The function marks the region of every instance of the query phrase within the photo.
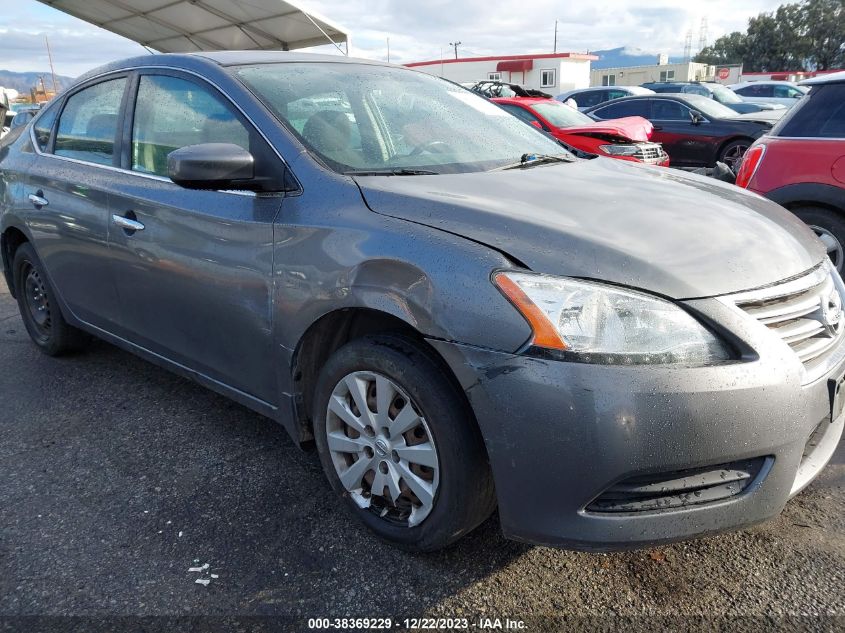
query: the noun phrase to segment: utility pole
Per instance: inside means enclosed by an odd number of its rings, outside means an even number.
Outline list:
[[[454,47],[455,60],[456,59],[458,59],[458,50],[457,52],[458,47],[463,42],[459,41],[455,41],[457,42],[452,42],[448,44],[453,47]]]
[[[387,37],[387,62],[390,63],[390,39],[391,38]]]
[[[554,47],[553,52],[556,53],[557,42],[558,26],[558,20],[555,20],[554,37]]]
[[[58,93],[57,81],[50,47],[48,38],[45,34],[45,41],[51,70],[53,87],[54,95]],[[43,78],[42,83],[43,85]]]
[[[691,53],[693,32],[691,28],[687,33],[685,40],[684,51],[684,61],[687,63],[691,61]]]

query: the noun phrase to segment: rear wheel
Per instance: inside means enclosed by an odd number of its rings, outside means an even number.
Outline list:
[[[736,174],[740,166],[743,157],[745,153],[749,148],[753,141],[749,139],[738,139],[727,144],[720,153],[718,160],[728,165],[735,174]]]
[[[355,516],[380,537],[410,551],[433,551],[452,543],[484,521],[496,506],[493,484],[482,441],[469,408],[432,353],[407,338],[396,336],[370,336],[347,343],[329,359],[319,378],[315,396],[314,433],[323,468],[331,484]]]
[[[25,243],[18,247],[15,253],[12,270],[18,304],[22,319],[30,337],[40,350],[49,355],[55,356],[78,349],[84,340],[84,334],[66,323],[55,299],[55,294],[31,244]]]
[[[825,246],[829,257],[838,271],[842,274],[845,263],[845,218],[842,213],[828,208],[811,206],[803,206],[790,209],[793,213],[808,225],[816,234]]]

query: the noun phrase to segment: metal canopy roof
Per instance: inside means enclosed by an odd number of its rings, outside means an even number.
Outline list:
[[[289,50],[331,43],[338,44],[348,41],[348,31],[286,0],[38,0],[45,4],[160,52],[180,52],[230,50]]]

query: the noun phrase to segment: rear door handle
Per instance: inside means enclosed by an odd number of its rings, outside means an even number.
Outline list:
[[[663,127],[661,126],[653,126],[653,130],[656,131],[662,131],[663,129]]]
[[[43,192],[39,191],[33,194],[29,194],[28,199],[35,207],[40,208],[48,205],[49,201],[43,197]]]
[[[115,214],[111,215],[114,224],[127,231],[140,231],[145,229],[144,224],[135,220]]]

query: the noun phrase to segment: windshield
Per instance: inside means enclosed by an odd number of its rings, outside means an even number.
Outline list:
[[[712,93],[717,101],[723,104],[742,103],[743,101],[739,96],[730,89],[722,86],[711,86]]]
[[[543,117],[552,125],[556,127],[573,127],[578,126],[591,125],[596,122],[574,108],[563,104],[559,102],[550,100],[551,101],[534,103],[529,107]]]
[[[363,64],[308,62],[267,64],[237,67],[234,72],[302,142],[328,166],[338,172],[411,170],[416,169],[440,173],[454,173],[489,170],[518,161],[523,154],[566,154],[562,146],[531,126],[525,124],[491,102],[457,85],[426,74],[399,68]]]
[[[707,98],[694,95],[684,95],[686,100],[691,107],[705,115],[706,117],[718,119],[723,118],[733,118],[739,114],[730,108],[712,99]]]

